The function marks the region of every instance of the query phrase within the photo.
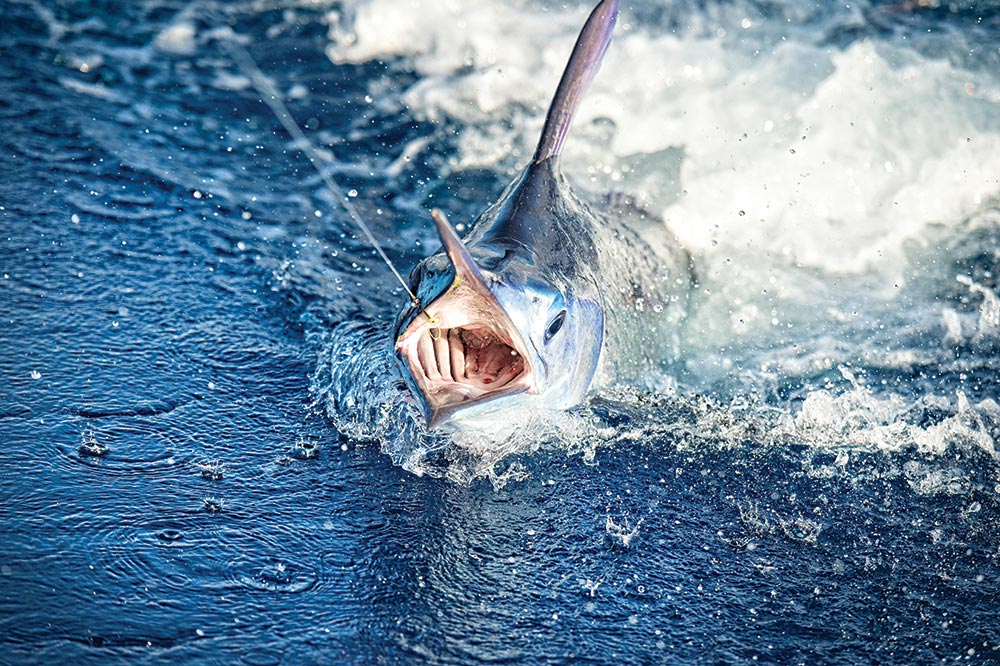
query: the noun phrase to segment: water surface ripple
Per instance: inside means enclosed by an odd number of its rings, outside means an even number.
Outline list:
[[[271,77],[345,189],[404,270],[437,247],[426,210],[439,205],[454,221],[467,221],[493,199],[528,153],[587,3],[482,0],[427,4],[418,14],[409,0],[78,3],[7,1],[0,41],[0,303],[0,663],[409,664],[523,663],[836,664],[996,663],[1000,658],[1000,208],[1000,10],[992,3],[863,2],[835,5],[792,1],[624,2],[617,38],[567,146],[566,171],[584,193],[636,193],[694,253],[701,282],[680,358],[642,386],[611,386],[571,413],[512,415],[504,433],[427,434],[403,388],[385,338],[402,295],[227,54],[224,41],[239,38]]]

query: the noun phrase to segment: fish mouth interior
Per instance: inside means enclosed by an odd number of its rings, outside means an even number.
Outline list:
[[[468,298],[445,296],[433,303],[427,312],[434,320],[421,313],[409,326],[396,343],[397,351],[407,364],[427,406],[429,424],[432,428],[460,407],[508,395],[534,391],[532,368],[519,335],[500,306],[491,298],[477,298],[471,308]]]

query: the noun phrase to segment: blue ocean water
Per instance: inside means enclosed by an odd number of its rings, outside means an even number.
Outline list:
[[[990,3],[624,2],[618,36],[567,146],[567,172],[582,191],[640,194],[694,254],[701,284],[682,334],[683,356],[643,386],[610,386],[570,414],[534,415],[503,435],[424,432],[391,362],[388,329],[404,297],[337,204],[348,195],[404,270],[437,247],[426,210],[440,205],[452,220],[469,220],[499,193],[530,148],[587,3],[478,2],[416,6],[404,0],[80,3],[5,1],[0,38],[0,279],[0,663],[706,663],[899,664],[1000,661],[1000,293],[1000,77],[1000,6]],[[240,41],[280,90],[344,192],[330,194],[232,58],[231,41]]]

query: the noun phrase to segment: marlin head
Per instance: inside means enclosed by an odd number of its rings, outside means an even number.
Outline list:
[[[583,400],[600,357],[604,315],[596,285],[588,279],[574,280],[572,275],[549,274],[529,250],[519,254],[497,245],[483,243],[468,249],[438,210],[432,214],[446,252],[429,258],[419,265],[414,276],[417,297],[428,304],[425,308],[409,307],[399,316],[395,347],[412,387],[421,398],[429,427],[434,427],[454,417],[459,411],[503,398],[512,403],[528,399],[550,408],[566,408]]]
[[[537,383],[525,339],[492,290],[501,284],[493,275],[486,277],[439,210],[435,210],[432,214],[445,250],[445,255],[432,257],[419,266],[414,275],[417,298],[429,305],[423,309],[412,307],[402,315],[396,349],[405,363],[414,387],[423,400],[428,424],[431,428],[445,420],[460,408],[490,399],[522,393],[537,393]]]
[[[395,349],[409,386],[422,401],[429,428],[466,413],[489,411],[489,406],[523,403],[560,410],[581,403],[592,383],[602,354],[605,319],[603,293],[596,277],[598,263],[594,215],[572,195],[557,167],[558,156],[575,111],[606,50],[617,13],[617,0],[603,0],[592,13],[581,33],[551,105],[533,161],[493,206],[478,217],[463,242],[438,210],[432,214],[444,250],[422,261],[410,276],[418,302],[403,310],[397,319]]]

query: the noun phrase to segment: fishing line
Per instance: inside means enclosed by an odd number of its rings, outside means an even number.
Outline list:
[[[420,300],[414,293],[386,254],[367,224],[363,220],[348,197],[343,196],[343,190],[335,180],[321,165],[322,161],[318,153],[289,112],[282,95],[260,69],[247,49],[233,39],[222,40],[224,45],[244,75],[249,78],[265,104],[269,107],[317,172],[330,193],[340,204],[350,218],[387,266],[408,295],[411,301],[431,322],[436,321],[424,308]]]

